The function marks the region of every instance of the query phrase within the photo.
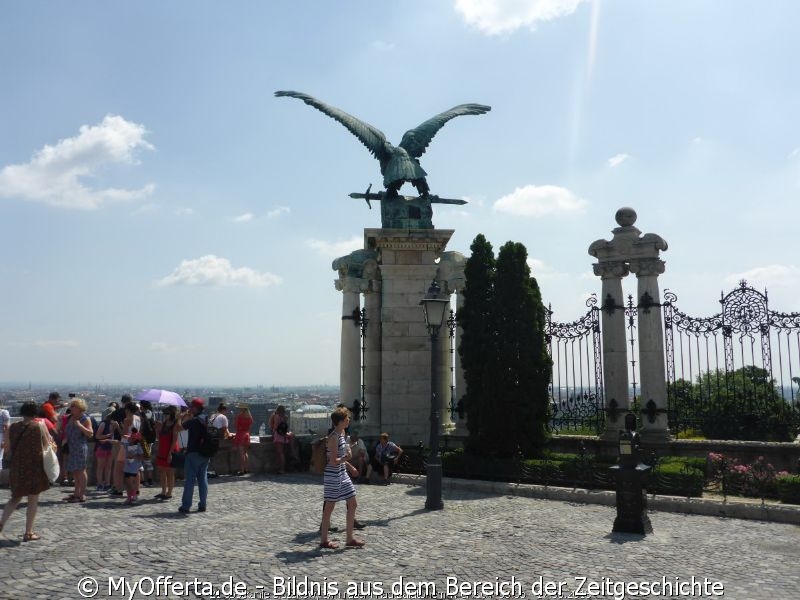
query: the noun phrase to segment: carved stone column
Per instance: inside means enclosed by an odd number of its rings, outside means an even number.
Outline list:
[[[339,277],[335,282],[336,289],[343,292],[340,350],[340,402],[351,408],[356,399],[361,400],[361,326],[360,293],[369,288],[369,281],[362,278],[366,261],[375,261],[377,254],[372,250],[356,250],[348,255],[335,259],[331,267],[338,272]]]
[[[643,441],[666,441],[671,438],[668,427],[666,381],[664,350],[663,322],[658,281],[658,276],[665,271],[665,262],[657,258],[642,258],[630,260],[630,270],[637,275],[639,360],[641,386],[642,426],[641,437]],[[660,248],[666,249],[666,243],[660,237],[651,244],[649,250],[657,255]],[[659,244],[658,239],[664,244]]]
[[[629,406],[629,387],[626,326],[622,280],[628,273],[628,266],[623,261],[604,261],[593,266],[594,274],[602,277],[602,299],[601,320],[603,363],[604,395],[606,414],[605,430],[601,436],[605,439],[617,440],[618,431],[624,429],[624,415]]]
[[[451,411],[451,403],[457,403],[457,397],[464,394],[463,379],[463,371],[461,372],[462,382],[462,388],[458,388],[459,361],[455,362],[457,358],[457,346],[460,336],[457,328],[453,340],[454,350],[451,354],[451,342],[449,324],[445,321],[439,335],[440,371],[440,385],[439,396],[441,400],[441,433],[446,435],[456,432],[456,423],[453,419]],[[463,254],[455,251],[442,252],[436,279],[442,284],[442,290],[449,296],[455,293],[457,299],[461,296],[465,285],[465,276],[464,271],[466,260]],[[450,317],[449,310],[445,315],[446,321]]]
[[[360,383],[361,379],[360,330],[360,279],[346,277],[335,282],[336,288],[343,292],[342,305],[340,352],[340,401],[349,407],[353,405],[354,399],[360,399],[361,395]]]

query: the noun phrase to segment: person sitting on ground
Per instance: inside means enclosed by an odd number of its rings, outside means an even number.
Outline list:
[[[389,481],[393,468],[398,462],[400,457],[404,452],[402,448],[389,440],[389,434],[385,432],[380,435],[378,444],[375,446],[373,458],[367,473],[367,478],[369,479],[373,468],[383,475],[382,485],[389,485]]]
[[[35,418],[40,413],[35,402],[23,402],[18,414],[24,419],[10,426],[6,446],[7,455],[11,461],[9,484],[11,496],[4,508],[0,520],[0,533],[10,516],[24,497],[27,497],[26,520],[23,541],[33,541],[41,538],[34,532],[33,528],[38,506],[39,494],[51,487],[43,465],[43,449],[53,442],[45,425]]]
[[[357,471],[355,477],[359,479],[365,476],[369,461],[367,449],[365,443],[359,436],[358,432],[353,431],[350,436],[350,443],[352,454],[352,458],[350,462]]]

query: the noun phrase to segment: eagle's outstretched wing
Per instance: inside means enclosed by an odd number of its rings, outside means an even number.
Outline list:
[[[293,91],[276,91],[274,96],[279,97],[285,96],[299,99],[339,122],[355,135],[382,164],[389,158],[384,147],[387,138],[380,130],[335,107],[326,104],[309,95]]]
[[[477,104],[463,104],[452,108],[431,118],[415,128],[405,133],[399,146],[403,148],[414,158],[418,158],[423,154],[433,138],[440,129],[444,126],[446,122],[458,116],[467,115],[477,115],[484,114],[492,109],[489,106]]]

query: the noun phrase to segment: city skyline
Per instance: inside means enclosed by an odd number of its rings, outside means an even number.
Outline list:
[[[467,101],[489,105],[493,111],[479,118],[453,120],[423,157],[432,194],[469,200],[465,206],[434,206],[433,223],[456,232],[447,248],[468,255],[470,242],[482,232],[497,251],[508,239],[526,244],[531,268],[557,321],[572,321],[585,312],[585,298],[601,289],[586,248],[597,238],[610,239],[616,209],[630,205],[638,212],[637,228],[660,235],[669,243],[660,285],[676,293],[681,310],[700,317],[718,313],[720,292],[732,290],[741,279],[768,293],[772,310],[799,311],[800,267],[793,255],[794,224],[800,216],[800,122],[795,118],[800,92],[793,62],[800,49],[794,26],[800,19],[800,4],[782,0],[764,6],[723,2],[642,3],[635,0],[461,0],[356,6],[244,2],[233,7],[204,2],[109,4],[91,0],[65,5],[35,1],[0,5],[0,76],[7,85],[0,99],[0,295],[0,381],[195,386],[338,385],[341,294],[334,289],[331,261],[363,245],[363,228],[380,226],[380,211],[346,195],[381,186],[377,163],[343,127],[298,102],[273,98],[276,89],[306,92],[380,127],[390,140],[436,113]],[[635,292],[635,277],[624,280],[626,293]]]

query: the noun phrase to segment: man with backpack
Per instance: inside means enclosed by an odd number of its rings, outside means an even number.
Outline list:
[[[216,428],[210,433],[203,412],[205,407],[204,402],[201,398],[193,398],[190,403],[189,410],[183,414],[181,426],[188,431],[188,439],[184,467],[184,487],[181,504],[178,510],[182,513],[189,513],[192,505],[194,488],[196,481],[199,491],[199,499],[197,512],[205,512],[207,507],[208,481],[208,468],[209,462],[219,444]]]

